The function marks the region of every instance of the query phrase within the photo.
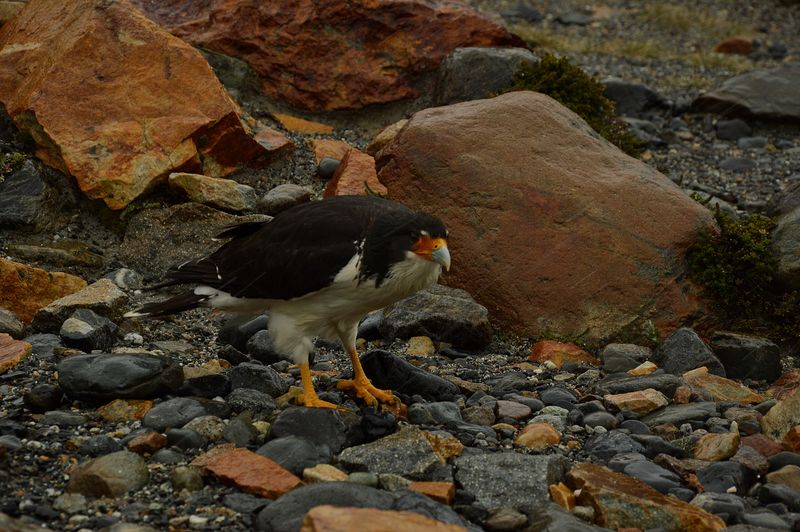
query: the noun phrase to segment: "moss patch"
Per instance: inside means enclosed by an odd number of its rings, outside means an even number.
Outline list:
[[[583,118],[594,130],[628,154],[635,156],[643,151],[644,144],[629,132],[628,126],[614,115],[614,103],[604,96],[604,87],[587,73],[564,57],[559,58],[550,54],[544,54],[536,65],[522,64],[515,75],[513,90],[529,90],[546,94],[559,102]]]
[[[775,224],[771,219],[760,215],[752,215],[736,220],[717,210],[715,216],[720,229],[719,233],[706,233],[701,235],[696,244],[689,249],[687,255],[688,270],[691,278],[701,286],[704,296],[710,299],[715,310],[725,326],[733,326],[739,329],[786,339],[795,337],[800,330],[800,294],[787,289],[777,281],[778,260],[772,251],[771,232]]]

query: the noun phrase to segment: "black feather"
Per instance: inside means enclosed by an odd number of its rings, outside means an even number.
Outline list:
[[[191,292],[185,292],[163,301],[146,304],[134,311],[137,315],[155,317],[178,313],[179,312],[196,308],[200,306],[208,296],[198,295]]]

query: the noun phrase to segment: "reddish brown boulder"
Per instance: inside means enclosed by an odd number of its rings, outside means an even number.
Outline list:
[[[81,190],[92,198],[101,199],[112,209],[121,209],[172,171],[195,171],[218,177],[263,154],[266,150],[248,134],[238,115],[239,109],[228,96],[200,52],[168,33],[145,17],[126,0],[108,2],[101,0],[31,0],[16,18],[0,28],[0,99],[18,127],[31,135],[38,144],[37,155],[48,164],[74,176]]]
[[[440,216],[448,226],[453,268],[443,279],[449,285],[468,290],[498,324],[517,333],[536,335],[549,331],[595,344],[620,338],[646,341],[654,326],[662,334],[688,321],[699,309],[694,287],[685,280],[684,255],[701,230],[715,228],[710,212],[686,195],[679,187],[650,166],[628,156],[597,136],[578,116],[545,95],[531,92],[513,92],[494,98],[423,110],[415,114],[389,145],[380,152],[376,161],[380,180],[389,189],[389,197]]]
[[[312,2],[297,0],[266,2],[250,0],[210,0],[202,2],[188,2],[184,0],[134,0],[147,14],[174,34],[195,45],[245,60],[260,77],[264,91],[270,96],[298,107],[315,110],[353,109],[376,103],[384,103],[417,96],[415,83],[420,76],[437,68],[442,59],[456,48],[467,46],[524,46],[524,42],[497,23],[489,20],[461,3],[448,0],[434,2],[407,0],[369,0]]]
[[[37,311],[60,298],[78,291],[87,286],[87,282],[78,277],[63,272],[50,272],[12,261],[0,258],[0,307],[5,308],[13,312],[17,318],[26,324],[30,324]]]

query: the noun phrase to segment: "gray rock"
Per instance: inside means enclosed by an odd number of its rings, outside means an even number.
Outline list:
[[[435,105],[445,105],[465,101],[487,98],[493,93],[500,92],[513,86],[513,76],[522,64],[535,65],[539,60],[531,51],[521,48],[506,48],[469,47],[456,49],[443,60],[439,68],[435,91]]]
[[[259,448],[256,453],[271,459],[288,470],[301,477],[304,469],[312,467],[320,463],[330,463],[331,457],[330,451],[317,446],[314,442],[298,436],[287,436],[271,440]]]
[[[277,363],[288,358],[277,351],[271,338],[267,330],[259,330],[248,339],[246,343],[246,352],[255,359],[267,365]]]
[[[734,118],[736,119],[724,120],[720,120],[715,124],[716,136],[722,140],[737,140],[741,138],[749,136],[752,132],[752,128],[742,119]]]
[[[540,394],[540,399],[548,406],[553,405],[571,409],[577,399],[571,391],[555,386],[543,390]]]
[[[794,288],[800,288],[800,207],[796,207],[789,212],[780,216],[772,233],[773,248],[778,258],[778,274],[782,280]]]
[[[226,397],[226,401],[233,410],[235,412],[249,411],[255,419],[265,419],[269,417],[276,408],[276,404],[273,398],[269,395],[260,391],[248,388],[238,388],[231,391],[231,393]]]
[[[427,400],[436,401],[451,401],[459,394],[459,388],[454,384],[440,377],[415,366],[388,351],[382,350],[373,350],[362,356],[361,362],[365,372],[376,387],[395,391],[401,394],[412,395],[418,395]]]
[[[139,489],[149,481],[149,473],[145,461],[137,454],[126,451],[120,451],[93,459],[77,467],[71,475],[67,488],[68,492],[82,494],[89,497],[118,497],[132,490]]]
[[[223,432],[223,438],[227,441],[235,444],[240,447],[245,447],[257,441],[260,434],[253,424],[249,415],[245,414],[232,419],[225,426]]]
[[[556,504],[551,502],[535,510],[530,516],[531,526],[529,530],[534,530],[538,532],[600,532],[607,531],[608,529],[595,526],[576,516],[566,511]]]
[[[742,137],[737,140],[737,147],[744,149],[760,149],[765,147],[768,143],[768,138],[763,136],[756,136],[752,137]]]
[[[331,454],[339,453],[347,443],[351,443],[356,428],[362,420],[355,415],[330,409],[297,407],[282,410],[271,426],[270,435],[273,439],[288,436],[298,436],[313,442],[316,446],[329,450]]]
[[[109,318],[113,321],[118,320],[121,316],[123,308],[127,300],[127,296],[109,279],[101,279],[76,292],[56,300],[39,310],[34,317],[32,327],[38,331],[50,331],[58,329],[65,320],[75,311],[79,309],[88,309],[101,316]]]
[[[268,314],[260,314],[255,317],[244,317],[233,315],[229,317],[220,327],[217,340],[220,345],[231,345],[243,353],[248,353],[248,342],[254,335],[260,331],[266,331],[269,321]]]
[[[213,442],[217,442],[223,439],[223,435],[226,425],[222,419],[217,416],[211,415],[204,415],[192,419],[185,423],[182,428],[194,431]]]
[[[0,228],[26,228],[38,231],[51,230],[63,225],[64,216],[60,214],[65,203],[74,203],[73,199],[68,187],[60,191],[48,184],[44,177],[45,173],[55,173],[44,168],[42,164],[32,159],[26,159],[19,168],[11,172],[0,181]]]
[[[441,460],[424,434],[416,426],[410,426],[402,429],[396,433],[367,444],[350,447],[341,452],[338,459],[341,464],[349,470],[366,471],[381,474],[385,473],[401,475],[413,479],[425,479],[425,475],[441,464]]]
[[[78,493],[65,493],[58,496],[53,502],[53,509],[70,514],[80,513],[86,511],[86,498],[82,495]]]
[[[2,307],[0,307],[0,333],[8,334],[13,338],[20,339],[24,333],[24,324],[19,320],[17,318],[13,312]]]
[[[712,416],[718,415],[716,402],[696,402],[695,403],[670,405],[642,417],[641,421],[651,427],[666,423],[670,423],[678,426],[689,421],[696,420],[703,421]]]
[[[525,513],[532,512],[549,502],[548,486],[563,480],[567,464],[566,458],[558,455],[524,455],[511,452],[507,453],[473,454],[459,457],[454,461],[456,482],[463,487],[464,491],[475,498],[477,503],[488,509],[506,506]]]
[[[492,329],[488,319],[488,310],[479,304],[464,290],[435,285],[397,303],[385,311],[380,328],[382,334],[386,339],[405,338],[416,336],[428,336],[436,340],[443,341],[460,348],[478,350],[484,348],[492,340]]]
[[[644,446],[634,440],[625,433],[618,430],[612,430],[612,431],[596,434],[589,438],[584,445],[584,449],[589,455],[598,460],[603,461],[609,461],[617,455],[623,453],[638,453],[643,454],[645,450]]]
[[[709,372],[716,375],[725,376],[725,371],[722,364],[694,330],[684,327],[674,332],[668,336],[655,352],[654,361],[667,372],[676,375],[681,375],[685,372],[703,366],[707,367]]]
[[[288,391],[289,386],[275,370],[268,366],[249,363],[243,363],[228,370],[227,375],[230,380],[232,391],[241,388],[245,388],[254,389],[275,397],[282,395]]]
[[[198,449],[205,447],[208,442],[207,438],[200,434],[194,430],[186,428],[168,428],[165,432],[169,445],[183,450]]]
[[[47,333],[29,335],[23,339],[32,346],[32,355],[40,359],[49,359],[63,351],[64,346],[59,335]]]
[[[175,491],[177,492],[185,489],[189,491],[196,491],[202,489],[204,485],[203,479],[198,468],[189,466],[179,466],[171,471],[169,477]]]
[[[602,369],[607,373],[614,373],[625,372],[638,366],[652,357],[652,352],[649,348],[632,344],[627,344],[613,343],[604,347],[599,356],[602,363]]]
[[[453,425],[464,420],[457,404],[452,402],[434,402],[432,403],[416,403],[409,406],[407,415],[409,422],[418,425],[431,425],[436,424],[448,426]]]
[[[86,242],[71,239],[53,242],[46,244],[10,244],[7,249],[9,253],[26,262],[34,262],[43,263],[55,267],[81,266],[91,268],[103,267],[104,261],[103,256],[94,252]]]
[[[584,416],[583,423],[585,425],[593,428],[599,426],[609,430],[616,428],[619,423],[618,419],[614,415],[607,412],[593,412]]]
[[[739,496],[734,494],[724,493],[705,492],[697,495],[691,500],[691,504],[713,514],[727,514],[733,518],[744,512],[746,508],[745,501]]]
[[[743,157],[728,157],[720,161],[719,165],[719,169],[731,172],[747,172],[756,168],[757,164],[755,160]]]
[[[607,376],[590,387],[591,392],[599,395],[627,393],[634,391],[640,391],[648,388],[652,388],[659,391],[669,398],[672,398],[677,387],[684,384],[680,378],[674,375],[667,373],[657,373],[641,376],[628,375],[629,374],[615,374]]]
[[[99,435],[93,436],[83,443],[79,449],[80,453],[95,457],[114,453],[122,450],[122,446],[120,442],[106,435]]]
[[[464,409],[463,416],[463,420],[469,423],[478,425],[489,426],[493,425],[495,423],[496,419],[493,409],[488,406],[479,406],[475,405]]]
[[[109,279],[122,290],[134,290],[142,288],[143,284],[142,276],[133,270],[126,268],[120,268],[102,276],[105,278]]]
[[[691,106],[694,111],[719,113],[729,115],[755,116],[756,118],[795,121],[800,120],[800,96],[796,88],[800,82],[800,63],[789,63],[767,70],[758,70],[750,71],[726,80],[720,87],[695,99]]]
[[[745,512],[739,516],[742,524],[749,525],[755,527],[759,527],[766,530],[780,530],[789,531],[794,529],[790,525],[779,516],[769,510],[765,509]]]
[[[613,471],[618,472],[624,472],[625,468],[636,462],[643,461],[647,461],[647,459],[642,453],[635,452],[618,453],[607,461],[607,467]]]
[[[335,173],[338,168],[340,161],[331,157],[324,157],[318,162],[317,175],[324,180],[329,180]]]
[[[683,487],[679,476],[672,472],[646,460],[634,462],[626,466],[623,472],[628,475],[639,479],[646,483],[660,492],[666,494],[672,489]]]
[[[180,428],[193,419],[210,414],[205,407],[205,406],[195,399],[182,397],[178,397],[163,402],[156,405],[148,411],[143,420],[143,426],[151,428],[159,432],[163,432],[169,428]]]
[[[258,212],[273,216],[280,212],[296,205],[310,201],[311,197],[311,191],[304,187],[290,183],[286,183],[277,186],[268,191],[259,201],[257,207]]]
[[[790,487],[783,484],[766,483],[759,487],[757,493],[758,499],[763,503],[767,504],[777,502],[786,505],[789,510],[795,512],[800,512],[800,492]]]
[[[58,363],[59,384],[66,395],[73,399],[94,402],[106,402],[117,398],[136,399],[144,399],[153,398],[177,390],[183,382],[183,370],[170,359],[146,354],[92,354],[71,356]]]
[[[380,326],[384,318],[383,310],[378,310],[370,313],[361,321],[358,328],[357,337],[370,341],[381,339]]]
[[[511,532],[522,529],[528,522],[528,517],[524,514],[510,507],[500,507],[494,509],[489,515],[483,525],[485,529],[491,532]]]
[[[22,444],[20,439],[15,436],[10,434],[5,434],[7,435],[0,436],[0,448],[1,448],[7,451],[16,451],[22,449]]]
[[[88,309],[78,309],[62,324],[59,334],[67,346],[90,352],[94,350],[109,350],[116,341],[118,328],[116,324],[107,318],[100,316]]]
[[[725,493],[734,488],[736,493],[745,494],[749,488],[752,480],[748,471],[741,464],[730,461],[721,461],[712,463],[696,472],[697,477],[705,492]]]
[[[462,518],[450,508],[418,493],[405,490],[397,492],[388,492],[350,482],[324,482],[300,487],[279,498],[261,511],[254,520],[254,530],[268,532],[297,532],[301,528],[304,515],[313,507],[327,504],[344,507],[373,508],[400,511],[411,511],[443,522],[462,526],[473,532],[481,530]]]
[[[726,374],[729,378],[764,380],[771,382],[777,379],[782,373],[780,348],[773,342],[765,338],[721,331],[716,331],[710,341],[710,346],[716,356],[724,366]]]
[[[649,86],[639,83],[627,82],[621,79],[612,77],[602,80],[601,84],[605,86],[604,95],[615,103],[615,109],[617,114],[629,117],[641,117],[648,111],[655,109],[668,109],[671,103]]]
[[[23,400],[26,407],[34,413],[39,413],[57,409],[60,405],[64,394],[59,386],[46,383],[36,385],[23,395]]]
[[[85,424],[89,421],[87,417],[76,413],[55,410],[44,413],[39,423],[46,425],[55,425],[61,427],[77,427]]]

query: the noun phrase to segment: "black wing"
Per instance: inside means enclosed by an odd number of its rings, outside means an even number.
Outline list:
[[[378,198],[365,196],[335,198],[304,204],[279,213],[272,221],[244,224],[242,230],[229,229],[222,235],[233,235],[233,239],[208,256],[173,267],[166,275],[170,279],[161,285],[196,283],[214,287],[237,297],[278,299],[291,299],[319,290],[329,285],[335,276],[357,253],[359,244],[379,218],[383,223],[388,219],[404,220],[416,213],[399,204]]]

